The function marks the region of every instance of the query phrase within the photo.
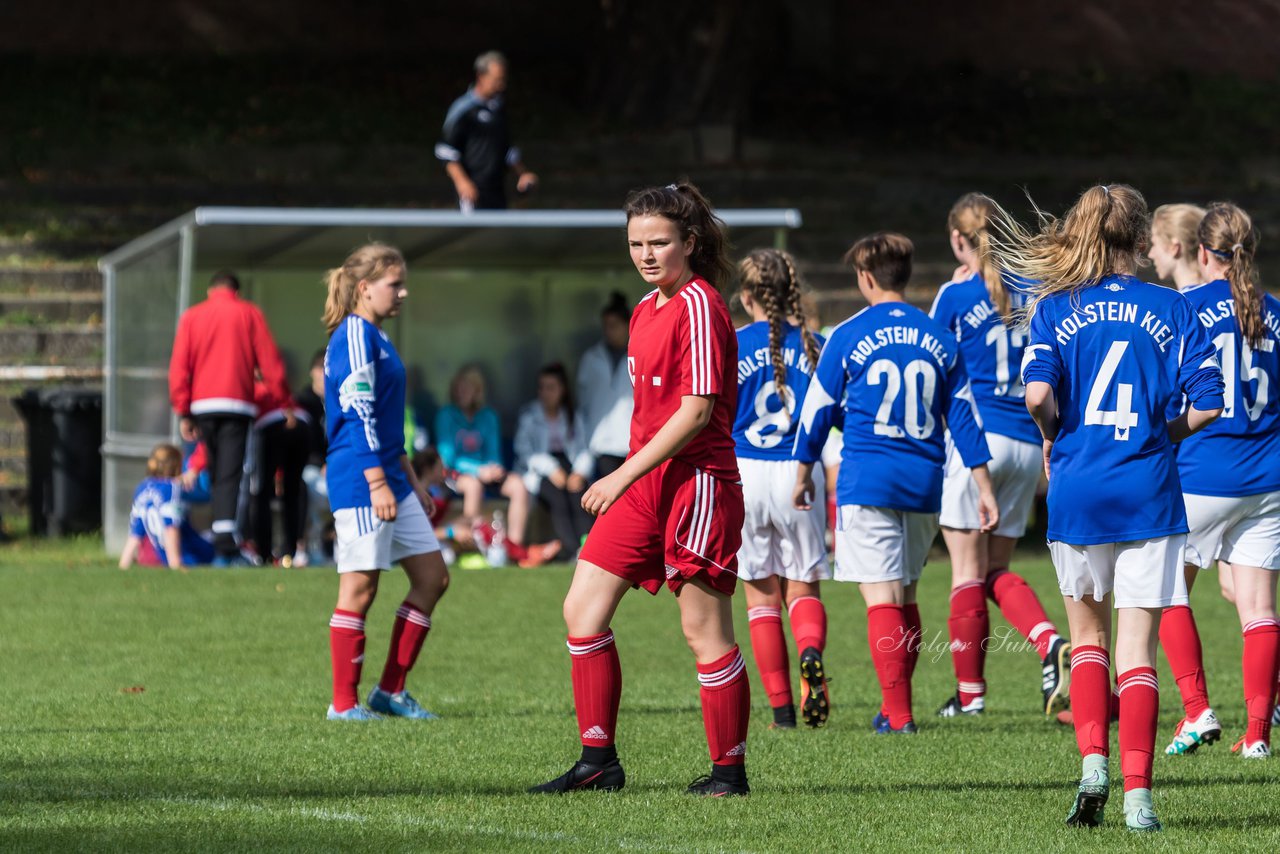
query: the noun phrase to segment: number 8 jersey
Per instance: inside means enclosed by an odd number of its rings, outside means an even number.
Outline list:
[[[794,460],[795,430],[814,368],[809,365],[800,327],[785,323],[780,350],[786,369],[786,403],[779,396],[769,345],[769,322],[759,321],[737,329],[738,347],[737,375],[738,381],[738,407],[732,433],[738,458],[769,460]],[[821,336],[814,335],[819,350],[825,341]]]
[[[1022,368],[1023,383],[1045,382],[1055,389],[1060,421],[1050,460],[1048,540],[1080,545],[1142,540],[1187,532],[1185,507],[1165,417],[1171,403],[1184,394],[1196,410],[1214,409],[1223,406],[1223,383],[1213,345],[1187,299],[1176,291],[1114,274],[1079,292],[1050,295],[1035,306]]]
[[[973,399],[966,369],[953,334],[918,309],[904,302],[888,302],[866,308],[833,330],[823,350],[803,405],[795,455],[807,463],[820,459],[821,448],[841,402],[844,415],[842,457],[836,492],[838,504],[888,508],[906,512],[937,513],[940,509],[945,457],[944,431],[948,428],[966,467],[976,467],[991,459]]]

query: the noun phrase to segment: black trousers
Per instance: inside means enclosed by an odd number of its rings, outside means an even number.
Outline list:
[[[624,463],[626,458],[624,456],[602,455],[596,457],[596,467],[595,478],[599,479],[611,474],[615,471]]]
[[[305,513],[306,492],[302,480],[302,472],[309,457],[310,443],[307,425],[300,422],[290,431],[282,420],[268,425],[258,431],[257,476],[257,493],[254,497],[254,539],[259,555],[265,560],[295,554]],[[276,472],[283,474],[281,488],[283,541],[276,547],[273,537],[273,517],[271,503],[276,491]]]
[[[237,414],[215,413],[196,416],[196,423],[207,448],[211,488],[211,507],[213,514],[214,547],[220,557],[234,557],[240,553],[236,535],[236,512],[245,458],[247,439],[252,420],[250,416]]]
[[[556,537],[561,543],[561,549],[555,559],[560,560],[567,560],[576,555],[582,538],[590,531],[594,518],[581,507],[582,491],[571,492],[565,489],[556,487],[544,478],[539,487],[538,499],[547,509],[551,518]]]

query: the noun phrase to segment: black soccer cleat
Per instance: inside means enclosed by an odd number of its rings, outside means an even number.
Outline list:
[[[830,708],[824,665],[820,651],[814,647],[808,647],[801,653],[800,664],[800,673],[802,680],[802,694],[801,713],[805,724],[813,729],[825,726],[829,716]]]
[[[702,797],[720,797],[743,796],[749,795],[751,789],[744,776],[740,783],[717,779],[713,775],[708,774],[694,780],[686,790],[686,794]]]
[[[1048,653],[1042,661],[1042,693],[1044,714],[1048,717],[1052,717],[1069,706],[1068,682],[1070,670],[1071,644],[1066,640],[1059,637],[1050,648]]]
[[[774,707],[772,709],[774,721],[769,725],[769,729],[795,729],[796,725],[796,715],[794,705],[789,704],[784,706]]]
[[[603,765],[598,765],[579,760],[569,771],[557,778],[529,789],[528,793],[545,793],[554,794],[585,790],[614,791],[622,789],[625,783],[625,772],[617,759]]]
[[[977,697],[967,706],[962,704],[958,693],[952,695],[938,711],[936,716],[947,718],[966,716],[978,716],[983,714],[985,706],[984,697]]]

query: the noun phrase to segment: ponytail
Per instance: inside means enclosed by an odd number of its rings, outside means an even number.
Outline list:
[[[375,241],[352,252],[340,267],[329,270],[325,277],[327,292],[322,319],[330,335],[350,313],[354,313],[359,298],[358,287],[360,281],[371,281],[381,278],[391,266],[406,269],[404,258],[398,249]]]
[[[1040,229],[1031,232],[996,204],[991,219],[990,250],[998,266],[1036,283],[1032,303],[1015,313],[1018,321],[1030,317],[1040,300],[1055,293],[1076,293],[1099,282],[1107,275],[1132,272],[1145,263],[1144,255],[1150,235],[1150,219],[1145,198],[1130,185],[1117,184],[1087,189],[1060,220],[1036,208]]]
[[[653,187],[634,191],[625,199],[624,210],[628,221],[637,216],[661,216],[676,224],[683,239],[694,237],[694,247],[689,259],[690,269],[718,290],[724,288],[733,274],[733,267],[728,258],[728,244],[724,222],[714,213],[710,203],[693,183],[684,181],[662,187]]]
[[[815,370],[819,353],[816,340],[807,326],[800,300],[802,285],[792,257],[784,251],[772,249],[758,249],[747,255],[738,265],[737,272],[741,289],[749,292],[765,311],[769,325],[769,344],[775,387],[785,410],[790,411],[792,398],[788,398],[787,369],[783,351],[783,339],[788,318],[795,318],[799,324],[805,353],[810,373]]]
[[[1003,275],[992,250],[992,241],[988,225],[997,209],[995,203],[988,197],[980,193],[972,192],[964,195],[954,204],[948,216],[948,228],[957,232],[969,242],[977,256],[979,268],[978,272],[982,276],[990,301],[1006,325],[1012,322],[1012,302],[1008,289],[1004,286]]]
[[[1197,235],[1200,244],[1215,257],[1227,264],[1226,277],[1230,285],[1237,324],[1243,338],[1255,347],[1266,338],[1262,296],[1257,283],[1258,277],[1255,264],[1258,234],[1246,212],[1232,202],[1211,203],[1201,223]]]

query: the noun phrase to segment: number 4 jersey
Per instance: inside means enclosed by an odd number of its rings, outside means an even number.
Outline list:
[[[1239,330],[1229,281],[1219,280],[1183,290],[1217,352],[1225,383],[1224,406],[1221,418],[1177,447],[1177,460],[1183,493],[1233,497],[1255,495],[1280,490],[1280,352],[1276,351],[1280,333],[1280,301],[1268,294],[1263,297],[1264,339],[1248,343]]]
[[[809,364],[800,327],[784,323],[780,354],[786,367],[785,383],[788,400],[784,403],[778,391],[769,345],[769,322],[758,321],[737,329],[738,347],[737,375],[738,385],[738,404],[733,433],[736,454],[740,458],[771,460],[794,460],[795,430],[815,366]],[[815,334],[816,345],[821,348],[825,339]]]
[[[1045,382],[1054,388],[1061,423],[1050,460],[1048,540],[1081,545],[1141,540],[1187,532],[1184,504],[1166,419],[1170,404],[1184,394],[1196,410],[1214,409],[1223,406],[1223,384],[1214,349],[1190,302],[1177,292],[1127,276],[1110,276],[1082,291],[1046,296],[1034,309],[1022,372],[1024,383]]]
[[[863,310],[833,330],[824,348],[804,402],[796,444],[796,456],[803,461],[816,461],[839,406],[844,412],[843,447],[836,493],[838,504],[883,507],[907,512],[936,513],[940,508],[945,456],[944,431],[948,428],[966,467],[976,467],[991,459],[969,385],[965,365],[953,334],[911,304],[889,301]]]

